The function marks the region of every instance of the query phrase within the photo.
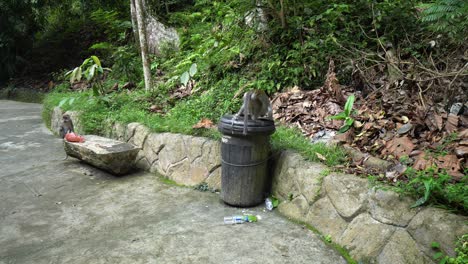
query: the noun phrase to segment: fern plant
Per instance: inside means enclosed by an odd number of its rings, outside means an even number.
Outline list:
[[[421,21],[429,24],[429,29],[439,33],[444,33],[457,42],[461,43],[467,40],[466,29],[468,25],[468,20],[465,18],[468,13],[468,2],[464,0],[438,0],[432,3],[424,4],[420,6],[423,10],[421,18]]]

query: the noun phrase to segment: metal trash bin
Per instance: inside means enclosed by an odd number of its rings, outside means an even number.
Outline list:
[[[266,185],[268,180],[268,162],[271,150],[269,139],[271,134],[275,132],[275,125],[273,120],[266,119],[248,120],[248,130],[247,135],[243,135],[244,122],[242,117],[234,121],[232,115],[227,115],[222,117],[218,125],[218,130],[223,134],[221,148],[222,167],[221,186],[221,199],[227,204],[240,207],[248,207],[257,205],[263,202],[264,198]]]

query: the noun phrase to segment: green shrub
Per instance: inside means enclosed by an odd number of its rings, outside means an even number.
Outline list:
[[[448,36],[448,39],[460,43],[464,43],[467,39],[466,29],[468,26],[468,22],[466,18],[468,11],[468,2],[463,0],[438,0],[431,3],[420,5],[423,10],[421,20],[426,23],[429,29],[441,34]]]
[[[468,214],[468,175],[465,175],[460,182],[452,182],[452,177],[445,172],[441,172],[435,167],[420,171],[410,168],[404,173],[408,181],[398,181],[396,185],[398,187],[396,191],[410,195],[419,199],[413,206],[419,206],[423,204],[428,204],[441,205],[449,209],[451,209],[463,214]]]

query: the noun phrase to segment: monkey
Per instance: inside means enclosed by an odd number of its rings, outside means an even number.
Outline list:
[[[243,103],[238,113],[234,115],[234,119],[238,119],[239,115],[243,115],[244,121],[243,134],[245,135],[247,134],[248,124],[247,124],[249,116],[253,120],[257,120],[258,118],[266,116],[268,119],[272,120],[272,106],[267,95],[266,95],[265,91],[261,90],[252,90],[254,91],[249,91],[245,93],[243,99]]]
[[[60,126],[59,133],[60,137],[65,140],[65,136],[67,133],[71,133],[74,132],[74,128],[73,123],[70,117],[71,116],[67,114],[63,114],[62,118],[62,122]],[[68,156],[68,154],[66,154],[65,158],[62,160],[67,160]]]
[[[66,134],[69,133],[74,132],[74,128],[73,123],[69,115],[68,114],[64,114],[62,117],[62,124],[61,122],[59,133],[61,138],[64,139]]]

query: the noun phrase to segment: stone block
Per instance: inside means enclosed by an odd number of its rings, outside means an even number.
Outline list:
[[[142,124],[136,122],[132,122],[132,123],[127,124],[125,133],[124,138],[125,141],[128,142],[132,139],[135,133],[137,127],[142,126]]]
[[[350,252],[351,256],[359,261],[368,261],[377,257],[383,247],[396,229],[396,227],[380,223],[372,218],[368,213],[363,213],[352,220],[337,242],[347,248]]]
[[[113,138],[113,134],[114,122],[110,119],[105,119],[103,122],[103,126],[102,130],[103,130],[102,136],[109,138]]]
[[[214,190],[221,190],[221,166],[218,166],[211,172],[210,173],[206,180],[205,180],[209,187]]]
[[[93,135],[84,135],[85,142],[81,143],[71,142],[64,141],[65,150],[68,155],[79,159],[96,167],[107,171],[116,175],[122,175],[128,173],[134,165],[136,157],[139,151],[139,148],[127,143]]]
[[[150,170],[151,166],[151,165],[144,154],[143,151],[140,150],[137,155],[136,159],[135,166],[136,167],[143,170]]]
[[[162,139],[165,143],[164,148],[162,148],[158,155],[159,161],[160,170],[164,171],[167,175],[164,176],[171,177],[169,170],[170,166],[172,168],[182,161],[187,160],[188,165],[190,165],[187,156],[187,151],[184,139],[190,136],[175,134],[165,133]]]
[[[306,222],[310,224],[319,230],[322,234],[327,235],[331,235],[332,239],[334,240],[340,237],[346,228],[348,224],[337,212],[330,201],[328,197],[324,197],[317,201],[311,206],[306,218]]]
[[[50,128],[52,132],[56,135],[60,134],[59,133],[60,125],[61,125],[63,112],[61,108],[59,107],[54,107],[53,111],[52,112]]]
[[[284,201],[279,204],[278,209],[280,213],[290,218],[301,221],[306,221],[306,216],[309,209],[309,206],[307,200],[301,195],[300,195],[296,197],[291,201]]]
[[[138,127],[137,125],[134,131],[133,136],[128,141],[128,143],[130,143],[136,146],[141,149],[143,149],[143,146],[147,137],[150,133],[150,131],[147,127],[143,125],[139,125]]]
[[[152,164],[157,160],[159,159],[159,154],[166,144],[165,137],[165,133],[152,133],[148,135],[143,147],[144,156],[145,156],[150,164]]]
[[[332,174],[324,178],[323,185],[327,195],[334,206],[340,215],[346,218],[349,218],[355,215],[365,204],[367,198],[368,188],[367,180],[353,175],[345,174]]]
[[[192,162],[192,166],[196,166],[205,168],[209,171],[213,171],[217,167],[221,166],[221,153],[220,151],[221,147],[220,142],[204,138],[200,138],[204,140],[200,146],[201,152],[199,157],[195,158]]]
[[[274,195],[282,200],[287,200],[290,195],[297,196],[302,194],[296,183],[297,172],[301,170],[298,168],[300,163],[305,159],[298,154],[290,151],[284,151],[280,153],[279,158],[274,161],[275,165],[273,173],[272,188],[272,192]]]
[[[455,252],[454,249],[457,238],[468,233],[468,224],[467,226],[468,217],[452,214],[445,210],[434,208],[426,208],[420,212],[412,219],[407,228],[408,231],[418,244],[420,244],[427,255],[431,256],[436,252],[431,249],[432,242],[437,242],[440,244],[440,248],[450,256],[455,256]]]
[[[113,124],[111,135],[111,138],[121,141],[125,141],[126,126],[121,123],[116,122],[116,123]]]
[[[404,229],[397,229],[394,233],[378,257],[377,260],[379,264],[393,264],[397,263],[414,264],[429,264],[434,262],[421,252],[417,244],[411,237]]]
[[[415,208],[411,209],[411,205],[414,204],[414,200],[408,197],[401,197],[396,193],[392,191],[387,191],[378,189],[374,189],[369,191],[369,211],[373,218],[383,223],[394,225],[402,227],[406,227],[410,221],[416,214],[420,209]]]

